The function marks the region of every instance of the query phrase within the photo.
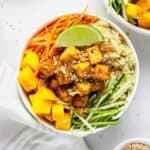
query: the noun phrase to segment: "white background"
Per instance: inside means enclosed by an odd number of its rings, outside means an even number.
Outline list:
[[[17,63],[21,52],[25,44],[29,37],[33,34],[36,29],[44,23],[55,17],[66,13],[77,12],[82,12],[83,8],[88,4],[89,8],[88,12],[108,17],[104,8],[103,0],[0,0],[0,63],[5,60],[12,68],[16,69]],[[110,128],[98,134],[87,137],[86,140],[89,146],[93,150],[112,150],[115,145],[126,139],[134,137],[145,137],[150,138],[150,37],[146,37],[132,32],[118,24],[122,28],[130,33],[129,36],[133,43],[136,49],[140,62],[140,80],[136,95],[132,103],[121,119],[119,125]],[[16,132],[21,131],[25,128],[24,126],[16,123],[3,117],[0,112],[0,150],[4,150],[3,144],[9,144],[11,147],[16,141],[9,143],[8,139],[13,138]],[[12,146],[9,150],[13,150]],[[111,19],[114,21],[113,19],[109,17]]]

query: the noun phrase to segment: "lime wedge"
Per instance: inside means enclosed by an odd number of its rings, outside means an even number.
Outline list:
[[[61,33],[60,33],[55,42],[55,47],[60,47],[77,46],[77,47],[84,46],[89,46],[93,44],[98,43],[102,41],[104,41],[104,37],[100,31],[96,28],[90,25],[82,24],[77,24],[79,25],[75,25],[70,27],[66,29]]]

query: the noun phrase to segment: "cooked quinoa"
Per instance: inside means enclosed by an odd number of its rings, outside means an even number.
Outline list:
[[[150,146],[146,144],[140,143],[131,143],[127,144],[124,148],[121,149],[124,150],[150,150]]]
[[[133,52],[131,48],[128,44],[124,38],[118,31],[113,28],[112,28],[110,24],[102,20],[101,20],[93,24],[96,28],[100,30],[104,36],[105,40],[105,45],[102,44],[102,46],[108,47],[108,52],[105,51],[103,61],[103,63],[110,65],[111,65],[112,69],[112,74],[118,74],[118,75],[122,72],[127,73],[129,74],[128,79],[129,80],[130,80],[131,85],[130,90],[132,90],[135,82],[135,76],[136,60]]]

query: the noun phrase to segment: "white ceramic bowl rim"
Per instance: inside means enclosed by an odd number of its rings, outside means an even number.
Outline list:
[[[134,138],[128,139],[122,142],[113,149],[114,150],[122,150],[123,147],[130,143],[142,143],[150,146],[150,139],[145,138],[141,137],[137,137],[139,138]]]
[[[149,29],[145,29],[140,27],[138,27],[134,25],[133,25],[125,20],[123,17],[118,14],[117,13],[113,8],[110,10],[110,15],[122,24],[126,26],[127,28],[131,29],[131,30],[144,35],[149,36],[150,36],[150,30]],[[108,0],[105,0],[105,5],[107,9],[108,6]]]
[[[34,116],[38,122],[42,124],[46,127],[50,129],[50,133],[52,131],[56,131],[56,132],[65,134],[70,135],[81,136],[79,137],[87,136],[87,135],[96,133],[105,129],[109,127],[100,128],[96,129],[95,132],[90,131],[84,132],[65,131],[58,130],[54,128],[54,127],[43,121],[32,112],[31,106],[27,97],[21,87],[19,83],[17,82],[18,89],[21,96],[23,102],[25,106],[28,110],[30,113],[30,115]],[[132,100],[134,95],[135,95],[135,91],[136,91],[139,79],[139,63],[137,55],[135,50],[131,42],[125,33],[116,25],[111,21],[103,17],[99,16],[100,19],[102,19],[107,22],[122,35],[123,35],[123,36],[126,40],[128,44],[131,48],[134,54],[136,61],[136,79],[135,83],[134,88],[129,98],[128,99],[128,103],[127,103],[125,108],[124,111],[121,112],[118,117],[121,117],[122,115],[127,109]],[[18,75],[20,63],[21,62],[21,58],[19,58],[18,67],[17,75]]]

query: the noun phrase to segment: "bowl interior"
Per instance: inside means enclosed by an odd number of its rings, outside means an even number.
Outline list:
[[[148,29],[146,29],[133,25],[125,20],[125,19],[118,14],[117,13],[113,8],[110,10],[110,15],[116,20],[120,23],[124,25],[132,31],[133,31],[140,34],[148,36],[150,36],[150,30]],[[105,5],[107,9],[108,7],[108,1],[110,0],[105,0]]]
[[[19,83],[18,84],[18,89],[21,96],[22,100],[25,105],[26,109],[27,108],[31,115],[35,117],[39,122],[40,123],[45,126],[45,127],[49,129],[49,132],[53,131],[52,130],[57,132],[66,134],[70,135],[81,136],[83,137],[84,136],[98,132],[103,130],[107,128],[108,127],[99,128],[95,130],[95,132],[90,131],[84,132],[80,131],[82,132],[67,131],[63,131],[55,129],[52,125],[49,124],[45,121],[44,121],[32,112],[31,105],[25,93],[21,87]],[[120,116],[125,112],[132,100],[136,90],[138,82],[139,76],[139,63],[137,55],[135,50],[131,42],[125,33],[116,25],[111,21],[107,19],[100,16],[99,18],[107,22],[115,29],[124,37],[128,44],[131,48],[134,54],[136,61],[136,79],[133,91],[132,92],[125,107],[124,111],[123,111],[120,113],[119,113],[118,117],[122,117]],[[19,71],[19,68],[21,60],[19,60],[18,67],[18,68],[17,75]]]

